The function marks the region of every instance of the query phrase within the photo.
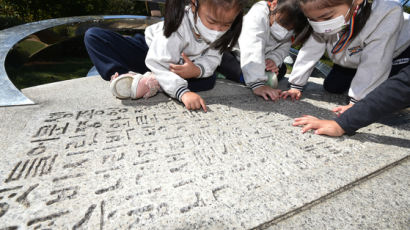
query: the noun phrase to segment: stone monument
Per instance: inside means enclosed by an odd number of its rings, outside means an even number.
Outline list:
[[[0,174],[0,229],[214,229],[289,228],[304,228],[307,220],[313,230],[325,223],[317,216],[313,219],[304,210],[319,213],[329,207],[339,210],[344,208],[346,200],[336,200],[343,196],[349,201],[352,191],[364,183],[373,182],[376,190],[394,189],[394,193],[379,197],[368,197],[355,193],[354,197],[369,204],[383,202],[381,206],[391,212],[389,220],[370,222],[359,218],[361,226],[380,227],[387,221],[391,227],[402,229],[409,224],[409,181],[410,129],[408,109],[392,117],[389,125],[377,123],[363,129],[353,137],[330,138],[309,133],[301,135],[300,128],[291,126],[292,119],[306,113],[328,119],[334,116],[329,110],[344,101],[345,97],[325,93],[321,86],[321,79],[314,79],[310,82],[303,99],[297,102],[285,101],[273,102],[254,96],[249,89],[232,82],[219,80],[214,90],[201,93],[209,108],[209,112],[189,111],[180,103],[161,94],[147,100],[117,100],[109,92],[109,85],[97,76],[23,89],[23,93],[37,105],[0,108],[2,123]],[[346,217],[350,215],[372,216],[373,207],[369,205],[343,212]],[[393,185],[380,183],[393,176],[397,184]],[[342,215],[330,223],[346,224]],[[404,168],[391,176],[391,169]],[[286,88],[285,79],[279,87]],[[366,193],[372,188],[364,187]]]
[[[27,88],[17,92],[23,99],[27,97],[31,105],[0,108],[1,127],[0,132],[0,229],[364,229],[408,229],[410,222],[409,170],[410,142],[410,113],[408,109],[392,115],[382,121],[361,129],[356,135],[333,138],[306,133],[302,134],[300,128],[291,126],[293,119],[304,114],[330,119],[335,118],[330,109],[345,102],[347,96],[324,93],[321,78],[311,78],[302,99],[295,102],[281,100],[277,102],[266,101],[256,96],[245,86],[219,79],[214,89],[200,94],[205,100],[209,111],[189,111],[180,103],[161,93],[147,100],[118,100],[111,95],[108,83],[95,76]],[[0,76],[15,93],[4,69]],[[1,47],[3,63],[9,42]],[[280,89],[287,89],[287,83],[285,79],[278,83]],[[44,28],[39,24],[35,24],[36,29]],[[10,95],[5,90],[1,95]],[[57,26],[61,22],[53,21]]]

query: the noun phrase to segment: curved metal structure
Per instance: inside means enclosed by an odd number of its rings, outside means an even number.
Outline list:
[[[28,51],[30,56],[52,45],[75,37],[82,36],[88,28],[95,26],[121,31],[144,30],[147,26],[162,20],[162,18],[130,15],[118,15],[114,16],[88,16],[63,18],[47,20],[25,24],[0,31],[0,106],[11,106],[36,104],[31,100],[23,95],[21,91],[16,88],[7,75],[5,68],[5,62],[8,52],[22,42],[28,39],[37,42],[41,44],[40,48]],[[331,71],[330,67],[323,63],[318,62],[312,76],[325,77]],[[295,60],[299,50],[292,48],[289,54]],[[161,3],[163,0],[149,0]]]
[[[147,26],[162,20],[162,18],[130,15],[120,15],[118,16],[90,16],[74,17],[54,19],[30,23],[10,28],[0,31],[0,106],[11,106],[36,104],[31,100],[23,95],[21,91],[16,88],[7,75],[5,67],[5,62],[7,55],[11,49],[20,43],[28,39],[34,40],[42,44],[42,48],[29,52],[38,52],[52,45],[68,39],[83,35],[88,28],[95,26],[112,29],[117,31],[126,30],[143,30]]]

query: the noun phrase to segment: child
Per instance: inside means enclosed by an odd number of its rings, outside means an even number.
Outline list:
[[[342,114],[334,120],[319,120],[318,118],[311,116],[306,116],[295,119],[294,126],[304,126],[302,130],[303,133],[314,128],[316,134],[334,136],[340,136],[345,133],[349,135],[354,134],[357,129],[364,127],[378,120],[385,115],[410,106],[410,64],[407,67],[403,68],[399,74],[392,76],[371,92],[363,99],[356,103],[353,107]]]
[[[409,15],[403,12],[399,2],[391,0],[375,0],[371,3],[366,0],[301,0],[301,7],[314,31],[302,47],[297,58],[290,77],[291,89],[280,94],[284,98],[300,99],[303,87],[307,82],[316,62],[322,57],[323,53],[327,51],[329,57],[334,63],[333,69],[326,78],[324,82],[324,89],[333,93],[342,93],[349,89],[350,104],[332,109],[336,113],[343,113],[364,97],[383,82],[390,76],[397,74],[399,70],[409,65],[410,49],[410,30]]]
[[[199,91],[212,89],[215,83],[214,71],[220,62],[222,52],[229,50],[230,46],[236,43],[240,33],[242,24],[242,9],[245,4],[244,0],[193,0],[187,7],[184,0],[167,0],[165,6],[165,20],[145,28],[145,36],[138,34],[133,37],[125,37],[113,32],[97,28],[92,28],[87,31],[85,37],[85,44],[90,57],[104,80],[111,80],[110,86],[114,95],[120,98],[132,98],[149,97],[155,95],[160,86],[165,93],[183,102],[187,109],[194,110],[202,108],[206,111],[205,101],[197,94],[190,91]],[[136,73],[146,73],[141,75]]]
[[[282,64],[285,57],[288,56],[291,43],[292,36],[296,35],[298,42],[299,40],[298,36],[307,26],[307,21],[299,7],[298,0],[271,0],[267,2],[263,1],[255,3],[244,18],[242,33],[238,41],[239,49],[235,49],[234,53],[228,52],[224,53],[221,65],[217,70],[231,80],[244,83],[253,90],[254,94],[261,96],[266,100],[271,99],[276,101],[279,97],[280,90],[273,89],[277,87],[277,81],[283,77],[286,73],[286,65]],[[278,79],[273,79],[274,84],[270,86],[264,84],[268,81],[268,75],[265,71],[275,73]]]

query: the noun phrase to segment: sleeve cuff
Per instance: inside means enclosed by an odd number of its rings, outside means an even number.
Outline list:
[[[260,87],[265,85],[265,82],[263,81],[259,81],[261,82],[256,82],[248,84],[248,87],[252,89],[253,90]]]
[[[356,134],[356,130],[351,128],[349,128],[349,126],[345,120],[344,121],[343,117],[339,117],[335,119],[335,121],[344,131],[346,135],[351,136],[355,134]]]
[[[175,97],[180,101],[182,102],[181,99],[182,95],[187,92],[191,92],[190,91],[187,87],[184,86],[180,88],[176,91],[176,93]]]
[[[350,98],[350,103],[354,104],[358,102],[359,101],[351,97]]]
[[[200,71],[200,73],[198,77],[196,78],[202,78],[203,77],[205,73],[205,69],[203,65],[201,64],[195,63],[196,66],[199,67]]]
[[[300,91],[303,91],[304,87],[305,86],[302,86],[294,84],[291,83],[290,86],[291,89],[296,89]]]

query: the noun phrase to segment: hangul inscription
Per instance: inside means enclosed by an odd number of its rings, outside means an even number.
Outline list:
[[[29,150],[26,154],[28,156],[35,156],[43,154],[47,149],[47,147],[43,144],[45,143],[41,142],[37,146]]]
[[[71,200],[76,198],[78,194],[79,187],[77,186],[70,186],[72,187],[68,187],[61,189],[51,191],[50,194],[50,195],[54,197],[50,200],[46,202],[46,204],[47,206],[52,205],[59,202],[66,200]]]
[[[94,119],[92,118],[96,115],[102,115],[106,112],[103,110],[98,110],[92,109],[90,110],[78,111],[76,115],[76,120],[84,119],[87,120]]]
[[[96,132],[91,135],[92,136],[83,134],[85,135],[70,136],[69,138],[69,142],[65,144],[65,149],[68,150],[82,148],[96,145],[98,142],[97,138],[99,133],[97,132]]]
[[[84,132],[88,129],[97,129],[101,127],[102,127],[102,123],[98,121],[96,122],[83,121],[79,121],[75,130],[75,133]]]
[[[130,121],[128,120],[115,120],[111,122],[110,121],[109,128],[112,129],[118,129],[129,128],[130,126]]]
[[[127,113],[129,111],[128,108],[110,108],[106,109],[109,110],[105,113],[109,116],[118,116]]]
[[[66,122],[68,123],[62,124],[56,124],[44,125],[37,130],[36,134],[33,135],[33,138],[57,138],[60,136],[65,134],[66,133],[70,123]]]
[[[126,131],[120,130],[114,130],[112,131],[106,131],[105,139],[105,143],[109,144],[122,142],[122,140],[128,139],[128,136]]]
[[[57,155],[53,155],[55,156],[37,157],[39,158],[30,159],[23,161],[19,161],[11,171],[8,177],[5,181],[5,183],[6,183],[19,180],[23,178],[26,179],[30,177],[41,177],[41,176],[50,174],[53,168],[53,166],[57,157]]]
[[[73,115],[75,114],[68,112],[52,112],[54,113],[50,113],[48,118],[43,122],[57,122],[63,119],[69,119],[75,116]]]
[[[147,109],[111,108],[100,110],[96,109],[84,110],[71,113],[65,112],[50,113],[48,117],[32,137],[34,140],[30,150],[24,153],[32,159],[16,162],[5,182],[20,182],[24,179],[53,174],[49,179],[55,187],[44,194],[43,201],[50,209],[26,220],[29,227],[47,228],[46,224],[58,226],[57,218],[64,218],[73,215],[73,210],[61,209],[57,212],[52,210],[62,205],[80,201],[80,187],[82,191],[84,183],[77,183],[80,177],[85,180],[98,178],[107,183],[102,183],[91,189],[93,197],[115,196],[127,189],[128,183],[125,178],[117,176],[127,169],[127,164],[133,164],[136,168],[135,184],[146,186],[150,179],[146,179],[145,175],[156,170],[158,165],[164,166],[163,170],[167,170],[169,174],[177,175],[181,180],[171,182],[171,189],[181,191],[194,185],[194,178],[185,178],[191,171],[192,160],[196,160],[203,166],[218,163],[222,160],[217,154],[227,152],[227,148],[206,125],[201,122],[191,123],[204,117],[201,113],[182,110],[175,102],[158,104]],[[164,192],[159,184],[146,190],[139,189],[134,196],[154,196],[152,203],[143,203],[124,213],[136,221],[134,226],[139,227],[146,222],[169,214],[170,206],[157,197],[162,197]],[[93,221],[94,227],[97,216],[101,211],[100,227],[104,225],[105,220],[113,217],[118,210],[112,212],[105,216],[105,202],[101,201],[101,208],[99,203],[82,203],[80,212],[69,225],[74,229],[88,227],[87,223]],[[182,213],[186,213],[198,207],[202,207],[206,205],[200,193],[190,191],[186,199],[171,208]],[[62,137],[67,134],[50,147],[44,140]],[[135,143],[132,155],[127,155],[127,146],[130,142]],[[8,205],[0,200],[0,210],[9,210]],[[154,113],[158,106],[169,111],[165,113]],[[58,155],[50,154],[56,147],[63,151]],[[192,132],[191,127],[201,126],[201,132]],[[22,204],[31,205],[28,201],[21,200]],[[182,137],[190,134],[191,139]],[[28,192],[32,191],[37,187],[32,187]],[[163,121],[167,124],[158,124]],[[59,175],[55,172],[64,172]],[[59,161],[55,164],[57,157]]]
[[[159,202],[159,204],[147,204],[139,207],[135,209],[130,210],[127,212],[127,216],[134,217],[134,222],[127,228],[132,229],[136,228],[142,224],[141,222],[150,221],[152,221],[160,217],[168,216],[170,211],[169,205],[165,202]]]
[[[38,184],[34,184],[23,190],[23,186],[22,185],[1,189],[0,190],[0,218],[7,213],[9,209],[12,204],[10,204],[10,200],[14,199],[14,201],[26,207],[27,208],[31,206],[31,204],[29,200],[28,199],[28,195],[40,185]]]
[[[146,125],[150,125],[154,124],[158,122],[158,118],[157,118],[156,114],[148,115],[142,114],[144,115],[140,115],[136,116],[136,119],[137,125],[145,126]]]

